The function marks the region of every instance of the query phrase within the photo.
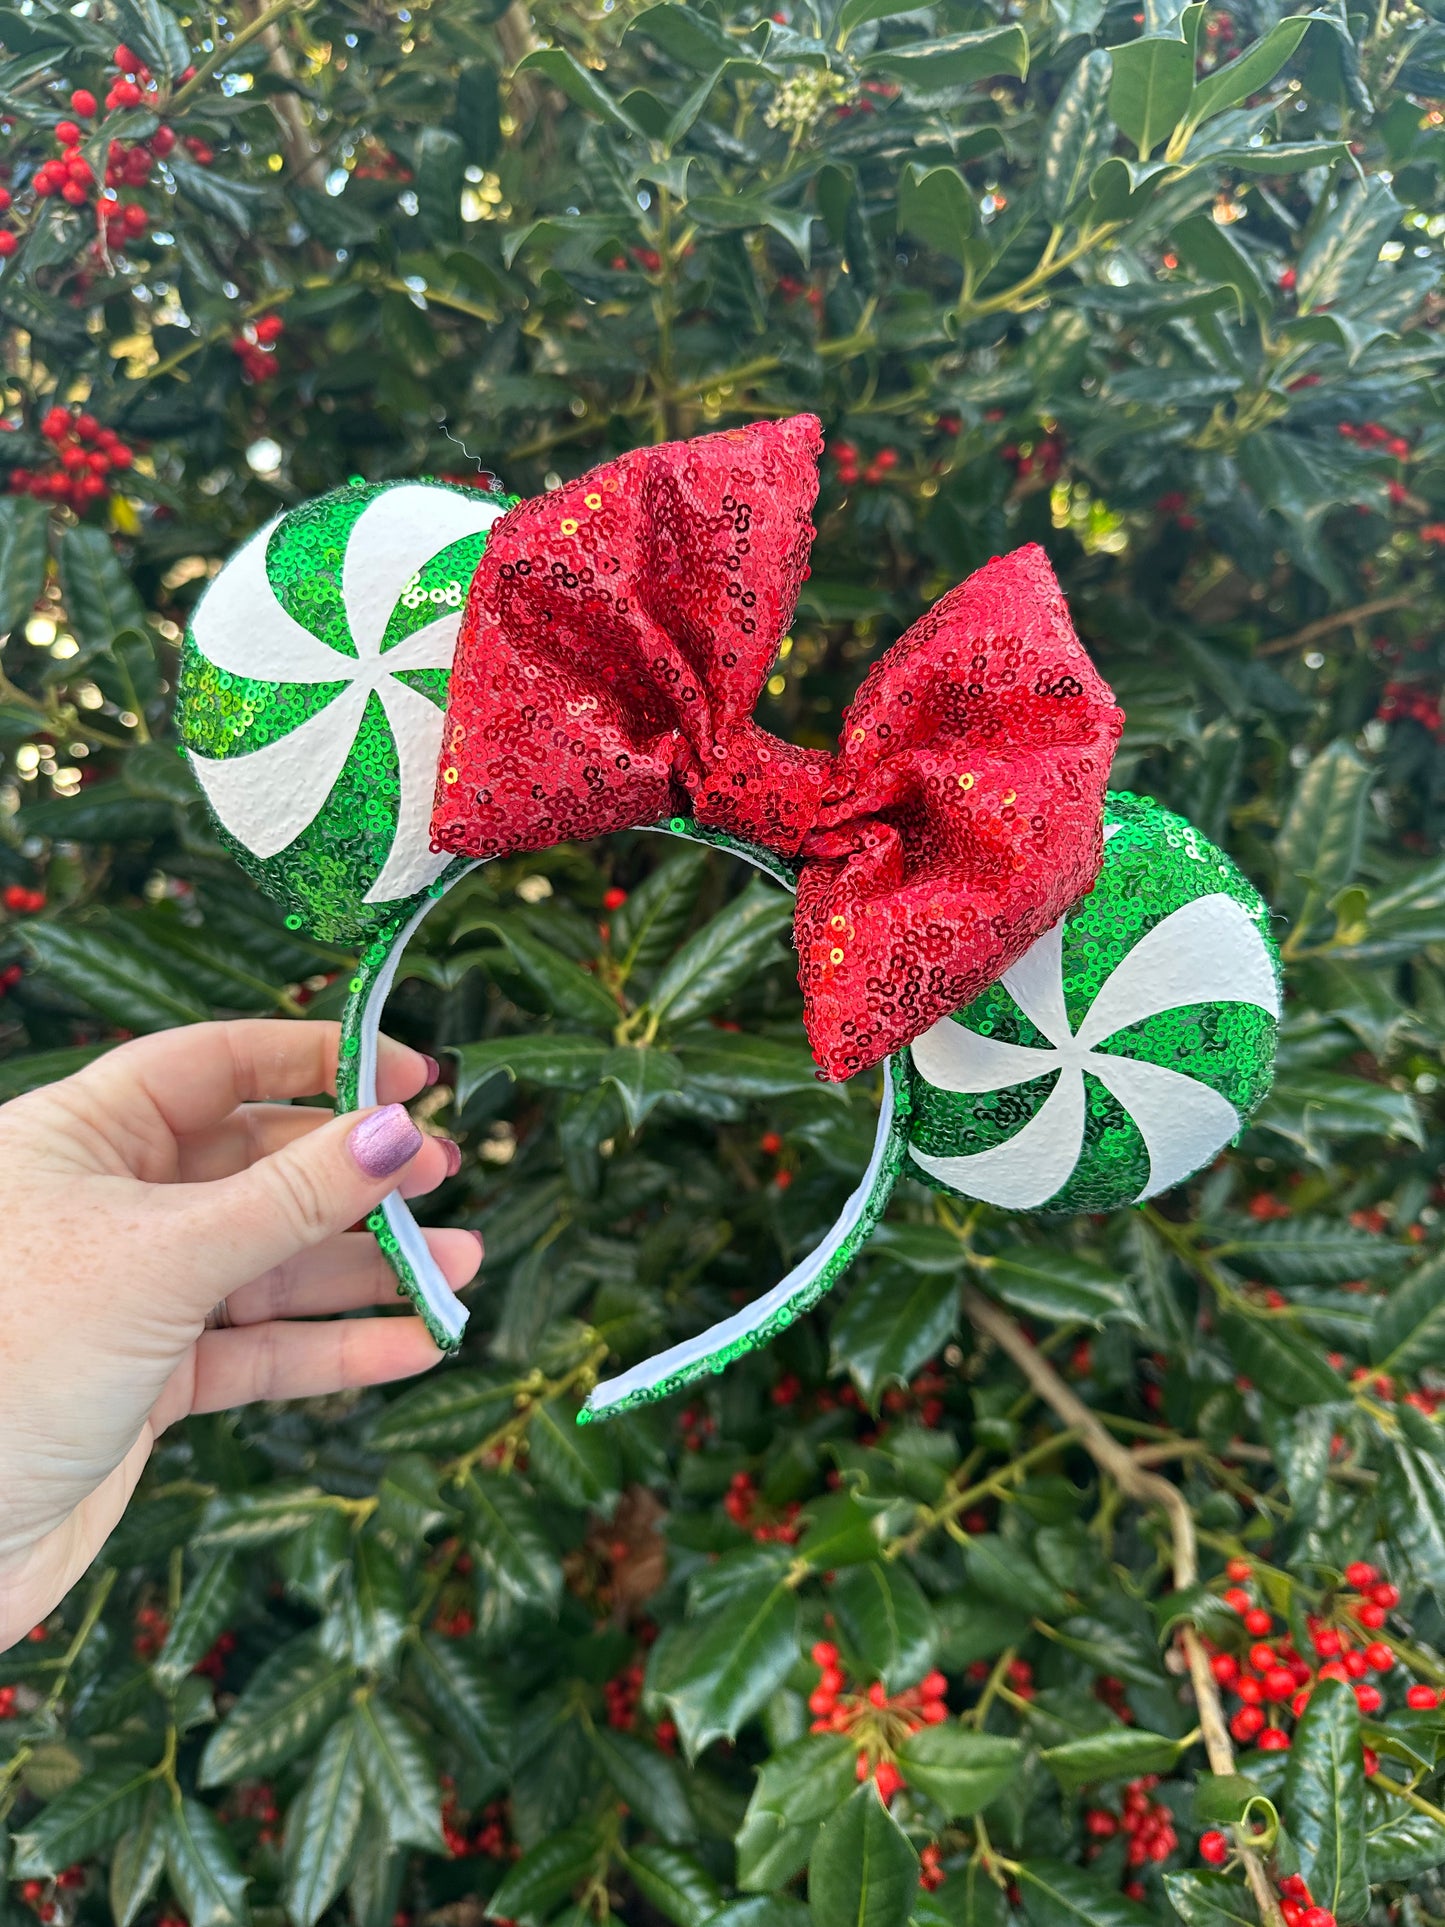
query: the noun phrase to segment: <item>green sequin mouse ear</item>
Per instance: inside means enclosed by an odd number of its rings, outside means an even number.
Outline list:
[[[466,596],[491,527],[510,504],[501,494],[432,481],[349,485],[288,511],[257,533],[220,571],[196,607],[183,647],[177,717],[181,743],[226,847],[262,890],[286,907],[288,924],[333,941],[368,945],[344,1028],[337,1101],[347,1110],[375,1102],[375,1030],[364,1030],[376,977],[386,966],[375,939],[402,929],[454,861],[431,850],[429,825],[450,668]],[[373,1214],[373,1226],[438,1342],[454,1348],[466,1319],[399,1196]]]

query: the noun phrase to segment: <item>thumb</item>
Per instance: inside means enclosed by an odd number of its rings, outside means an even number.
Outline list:
[[[342,1116],[290,1141],[237,1174],[211,1183],[171,1187],[184,1221],[184,1271],[194,1275],[198,1302],[212,1303],[240,1285],[354,1225],[393,1191],[414,1161],[427,1168],[435,1158],[436,1171],[418,1170],[424,1181],[410,1189],[427,1189],[445,1175],[446,1155],[440,1141],[428,1141],[399,1102],[365,1112]]]

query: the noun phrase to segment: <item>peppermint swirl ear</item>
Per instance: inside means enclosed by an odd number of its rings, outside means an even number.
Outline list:
[[[907,1171],[944,1189],[1015,1211],[1102,1212],[1141,1201],[1185,1180],[1212,1160],[1238,1132],[1270,1088],[1280,1012],[1280,970],[1266,903],[1233,863],[1184,820],[1148,799],[1118,792],[1106,800],[1104,863],[1095,887],[1000,980],[965,1009],[933,1026],[910,1046],[913,1114]]]
[[[492,527],[510,498],[425,480],[346,486],[287,512],[256,534],[223,568],[198,603],[184,643],[177,719],[181,740],[224,843],[263,890],[286,906],[291,924],[333,941],[358,941],[384,925],[439,876],[450,860],[431,851],[429,826],[449,673],[468,588]]]

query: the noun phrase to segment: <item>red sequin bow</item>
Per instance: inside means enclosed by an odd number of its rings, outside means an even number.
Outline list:
[[[875,664],[846,714],[838,753],[789,745],[756,725],[750,713],[778,656],[808,564],[821,435],[816,418],[801,416],[635,451],[514,509],[493,528],[465,610],[453,669],[432,831],[437,849],[490,857],[685,816],[797,861],[795,935],[808,1036],[825,1075],[843,1079],[901,1047],[998,978],[1092,886],[1100,863],[1103,790],[1123,717],[1076,636],[1046,556],[1035,546],[993,560],[937,603]]]

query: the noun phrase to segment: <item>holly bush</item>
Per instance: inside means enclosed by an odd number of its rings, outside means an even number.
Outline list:
[[[1409,0],[1285,15],[1273,0],[938,0],[568,6],[256,0],[214,16],[175,0],[9,0],[0,7],[0,307],[5,321],[0,518],[0,1093],[58,1077],[124,1035],[231,1013],[334,1019],[353,959],[285,927],[219,851],[169,731],[179,638],[199,587],[243,534],[343,478],[498,472],[525,495],[637,442],[812,408],[829,435],[813,572],[759,716],[792,740],[826,744],[867,663],[935,596],[995,552],[1040,540],[1129,719],[1114,782],[1154,793],[1226,845],[1276,906],[1289,988],[1277,1085],[1237,1145],[1192,1185],[1114,1217],[1017,1221],[904,1185],[870,1253],[822,1310],[694,1396],[579,1430],[577,1405],[596,1375],[696,1330],[770,1284],[829,1223],[866,1160],[878,1092],[813,1080],[785,938],[787,902],[721,855],[636,834],[494,864],[451,895],[411,950],[389,1021],[448,1067],[417,1116],[460,1140],[464,1163],[427,1209],[483,1231],[489,1251],[462,1360],[407,1388],[194,1421],[168,1435],[97,1569],[0,1667],[0,1919],[197,1927],[476,1927],[483,1919],[734,1927],[1133,1927],[1428,1925],[1445,1913],[1445,1473],[1439,1085],[1445,1030],[1445,776],[1436,643],[1445,480],[1440,304],[1445,24]]]

